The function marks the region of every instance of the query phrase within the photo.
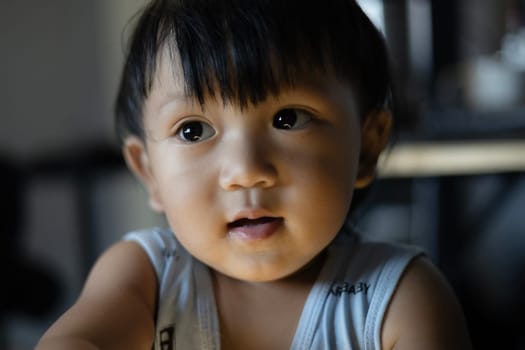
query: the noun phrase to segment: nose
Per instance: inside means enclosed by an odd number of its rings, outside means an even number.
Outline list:
[[[261,138],[253,134],[243,134],[241,135],[235,135],[224,141],[220,163],[221,167],[219,179],[220,185],[223,189],[231,191],[240,189],[257,187],[266,188],[274,186],[277,180],[277,170],[272,161],[271,146]]]

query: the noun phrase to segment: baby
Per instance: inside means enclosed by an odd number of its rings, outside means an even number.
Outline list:
[[[154,0],[143,10],[133,33],[117,101],[117,124],[126,163],[146,187],[151,208],[164,214],[170,227],[131,232],[98,259],[78,300],[43,336],[37,349],[347,349],[470,349],[461,309],[443,277],[417,248],[383,243],[364,243],[345,225],[355,189],[364,189],[374,178],[377,159],[388,142],[392,120],[389,109],[390,83],[387,52],[382,37],[354,0]]]

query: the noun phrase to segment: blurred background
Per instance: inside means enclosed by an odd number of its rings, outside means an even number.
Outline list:
[[[397,87],[396,130],[392,147],[381,160],[378,181],[372,186],[362,206],[353,217],[364,238],[405,242],[421,245],[452,284],[463,306],[476,349],[525,349],[524,320],[525,304],[525,0],[360,0],[361,5],[384,33],[391,51]],[[127,231],[164,223],[162,219],[149,211],[144,191],[125,168],[114,136],[112,108],[122,64],[129,20],[146,0],[37,1],[0,0],[0,163],[1,267],[3,274],[0,322],[0,350],[31,350],[42,333],[77,297],[94,258]]]

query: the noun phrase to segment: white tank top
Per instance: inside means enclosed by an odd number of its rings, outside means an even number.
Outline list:
[[[411,260],[422,253],[420,249],[410,246],[381,243],[361,242],[357,235],[341,232],[329,247],[324,265],[305,303],[291,347],[294,350],[316,349],[381,350],[381,326],[388,305],[403,272]],[[155,350],[220,350],[220,337],[218,317],[210,274],[208,268],[190,255],[180,244],[169,229],[156,228],[127,234],[124,239],[134,241],[141,245],[148,255],[157,274],[158,290],[155,345]]]

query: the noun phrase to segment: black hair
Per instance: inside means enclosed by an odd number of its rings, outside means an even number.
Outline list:
[[[118,136],[121,141],[129,134],[144,137],[142,122],[142,106],[151,89],[159,57],[165,48],[180,57],[186,94],[203,104],[207,96],[220,97],[225,101],[234,102],[242,107],[263,101],[270,95],[277,95],[281,87],[291,87],[303,77],[313,73],[333,73],[336,78],[352,85],[357,98],[361,117],[374,110],[383,108],[391,87],[388,56],[383,37],[354,0],[153,0],[142,11],[132,35],[116,103],[116,119]]]

